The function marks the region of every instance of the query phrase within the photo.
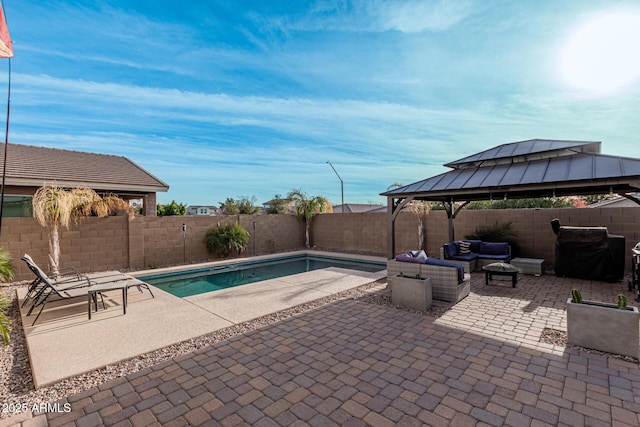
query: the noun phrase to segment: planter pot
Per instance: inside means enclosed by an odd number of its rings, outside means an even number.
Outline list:
[[[567,343],[606,352],[638,358],[640,354],[640,313],[637,307],[629,307],[625,310],[618,309],[617,305],[584,300],[582,304],[573,303],[571,297],[567,301]]]
[[[391,276],[389,279],[393,304],[421,311],[425,311],[431,307],[432,303],[432,289],[431,278],[421,279],[399,276]]]

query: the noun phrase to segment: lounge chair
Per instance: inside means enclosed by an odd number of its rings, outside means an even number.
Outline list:
[[[141,287],[145,287],[154,299],[155,297],[148,284],[126,275],[118,271],[112,271],[84,274],[75,269],[61,270],[57,276],[53,276],[44,272],[33,260],[28,254],[24,254],[21,258],[34,273],[36,277],[29,287],[26,295],[23,301],[22,306],[24,307],[31,298],[37,299],[45,288],[41,277],[46,276],[60,289],[64,289],[70,287],[78,287],[83,281],[88,286],[105,282],[129,279],[133,281],[132,286],[136,286],[141,293],[142,291]]]
[[[33,298],[38,298],[46,287],[41,277],[44,276],[48,277],[51,282],[61,289],[69,287],[77,287],[83,283],[88,287],[92,280],[102,280],[105,278],[110,278],[123,275],[118,271],[111,271],[89,274],[81,274],[77,269],[68,269],[60,271],[58,275],[54,276],[46,273],[38,266],[28,254],[24,254],[21,258],[27,265],[28,267],[36,276],[29,286],[21,307],[25,307],[29,300]]]
[[[52,279],[41,270],[28,255],[22,257],[36,277],[30,286],[32,305],[27,314],[28,317],[37,306],[41,306],[40,310],[33,322],[32,327],[36,323],[43,310],[46,305],[52,298],[56,298],[65,300],[80,297],[88,298],[91,293],[96,310],[98,306],[97,301],[97,294],[101,294],[100,295],[104,308],[105,306],[102,292],[96,289],[106,284],[110,284],[109,289],[122,289],[126,290],[129,281],[134,281],[133,286],[141,286],[146,284],[122,273],[116,272],[101,273],[104,275],[91,277],[86,276],[62,278],[58,280]]]

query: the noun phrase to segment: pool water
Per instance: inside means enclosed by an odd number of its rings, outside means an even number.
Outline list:
[[[377,262],[302,255],[302,256],[241,263],[217,266],[183,272],[152,276],[139,277],[139,279],[167,292],[179,297],[185,297],[257,282],[330,267],[337,267],[370,272],[377,272],[386,268],[386,264]]]

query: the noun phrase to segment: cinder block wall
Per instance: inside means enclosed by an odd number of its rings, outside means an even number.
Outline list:
[[[171,216],[167,217],[137,217],[130,221],[126,217],[86,218],[68,230],[60,229],[61,268],[75,268],[82,272],[113,270],[133,270],[164,267],[186,263],[204,262],[218,259],[206,250],[205,237],[208,228],[239,220],[241,225],[250,233],[249,247],[245,255],[264,254],[304,248],[304,224],[290,215],[242,215],[230,217]],[[14,260],[16,280],[32,279],[32,274],[19,258],[26,252],[45,270],[49,270],[49,230],[41,226],[32,218],[3,218],[0,245],[8,250]],[[183,222],[187,227],[183,235]]]
[[[74,267],[83,272],[110,270],[131,270],[176,265],[217,259],[207,252],[204,240],[208,229],[217,225],[238,220],[251,236],[247,255],[264,254],[304,248],[304,223],[290,215],[241,215],[230,217],[138,217],[130,221],[125,217],[86,218],[69,230],[60,230],[62,268]],[[555,238],[550,225],[552,219],[559,218],[563,225],[580,226],[606,226],[611,234],[625,235],[627,249],[626,270],[631,270],[630,248],[640,240],[640,207],[573,209],[526,209],[481,211],[461,210],[455,221],[455,238],[460,240],[480,226],[501,222],[512,221],[512,228],[518,235],[519,248],[515,256],[541,258],[551,265],[555,257]],[[314,218],[311,228],[311,244],[322,249],[387,256],[388,233],[387,214],[380,213],[345,214],[321,214]],[[27,280],[32,276],[19,257],[28,252],[43,268],[48,268],[48,230],[31,218],[4,218],[0,243],[13,256],[17,280]],[[439,247],[449,240],[447,219],[444,211],[432,211],[425,217],[428,255],[439,256]],[[418,218],[411,214],[402,212],[396,221],[396,253],[418,248]],[[184,236],[182,229],[183,222],[188,226]]]
[[[630,248],[640,240],[640,207],[627,207],[625,208],[561,209],[464,210],[460,211],[455,220],[455,239],[462,239],[467,235],[472,233],[480,226],[511,221],[513,231],[517,233],[518,249],[516,256],[546,259],[546,264],[553,265],[555,257],[555,236],[550,225],[551,219],[559,218],[562,225],[581,226],[606,226],[610,234],[625,235],[627,251],[626,269],[631,270],[631,261]],[[312,243],[318,247],[335,250],[353,251],[383,256],[387,256],[388,229],[386,213],[335,214],[315,216],[312,227]],[[449,226],[445,211],[432,211],[425,217],[427,248],[428,255],[439,256],[440,247],[449,240]],[[402,212],[397,218],[395,226],[396,253],[419,248],[418,234],[419,218],[409,213]]]

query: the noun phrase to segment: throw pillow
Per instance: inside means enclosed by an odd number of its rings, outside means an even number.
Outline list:
[[[471,252],[471,248],[470,250],[471,242],[461,241],[459,243],[459,253],[462,254],[470,254]]]
[[[414,258],[425,260],[427,259],[427,254],[422,250],[418,251],[412,251],[410,252]]]

